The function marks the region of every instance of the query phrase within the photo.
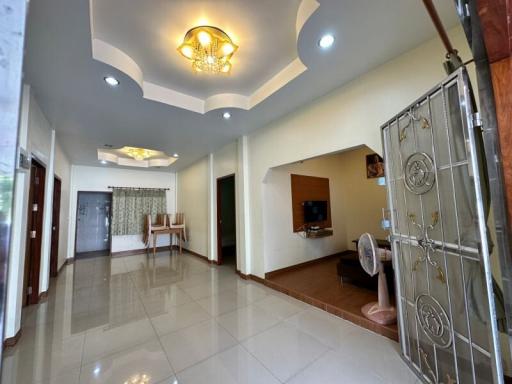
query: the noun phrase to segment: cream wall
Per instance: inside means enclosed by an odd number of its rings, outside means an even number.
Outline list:
[[[360,146],[366,145],[378,153],[382,153],[380,130],[382,124],[443,79],[446,75],[443,69],[444,49],[437,37],[354,80],[350,83],[313,102],[264,128],[255,131],[248,136],[249,167],[251,220],[249,225],[251,229],[250,273],[263,277],[265,272],[263,211],[262,192],[264,178],[269,168]],[[448,31],[453,43],[458,49],[463,59],[467,61],[471,56],[461,27]]]
[[[204,158],[178,174],[178,211],[184,213],[186,221],[188,242],[186,244],[186,248],[201,255],[208,256],[208,234],[209,222],[208,224],[209,210],[208,184],[209,178],[209,163],[208,158]]]
[[[135,187],[146,188],[170,188],[167,192],[167,213],[175,213],[176,201],[176,177],[175,173],[105,167],[98,167],[82,166],[72,165],[72,170],[70,200],[70,220],[68,244],[68,257],[74,257],[76,221],[76,212],[78,191],[88,191],[109,192],[113,191],[107,186]],[[143,249],[142,235],[130,235],[126,236],[112,236],[111,251],[114,252]],[[165,246],[169,245],[169,238],[166,236],[159,236],[157,246]]]
[[[386,207],[386,188],[378,185],[376,179],[366,179],[365,155],[374,152],[364,147],[336,154],[324,156],[270,169],[267,174],[262,187],[263,193],[262,203],[264,240],[265,273],[340,252],[349,249],[355,249],[351,241],[368,231],[378,237],[385,237],[387,233],[380,228],[381,210]],[[291,173],[309,176],[324,177],[329,179],[333,236],[319,239],[306,239],[298,233],[292,232]]]
[[[59,167],[60,171],[66,167],[66,160],[59,154],[58,165],[55,159],[56,146],[55,132],[39,106],[36,98],[29,85],[24,85],[22,96],[18,145],[28,153],[32,158],[36,158],[46,168],[45,188],[45,196],[43,210],[43,230],[40,234],[42,246],[41,253],[39,292],[47,292],[49,285],[52,209],[53,203],[53,183],[55,167]],[[29,206],[28,198],[30,171],[18,169],[16,173],[11,242],[9,253],[9,264],[7,289],[6,317],[4,338],[13,337],[20,328],[23,293],[24,274],[27,234],[27,218]],[[63,187],[69,184],[69,174],[61,173]],[[62,230],[65,234],[66,227]],[[68,236],[64,234],[64,239]]]
[[[355,244],[351,242],[359,237],[362,233],[368,232],[372,234],[377,238],[384,239],[388,236],[388,232],[381,228],[382,213],[382,209],[387,207],[386,187],[377,185],[377,179],[368,179],[366,176],[366,155],[375,152],[366,147],[360,149],[343,152],[339,157],[343,172],[344,185],[342,189],[341,197],[344,203],[344,219],[346,223],[346,237],[348,249],[355,250]]]
[[[349,83],[256,131],[237,140],[231,147],[237,149],[237,211],[240,242],[239,261],[242,272],[263,277],[267,270],[265,254],[266,238],[263,219],[264,183],[269,169],[326,154],[339,152],[365,145],[377,153],[382,153],[380,126],[397,113],[440,81],[446,76],[442,64],[444,57],[444,49],[440,41],[435,38],[363,75]],[[179,210],[191,209],[197,223],[188,223],[190,233],[203,236],[200,242],[204,253],[214,254],[215,248],[208,251],[208,247],[213,248],[215,225],[214,216],[215,204],[212,184],[216,174],[217,164],[223,157],[219,155],[227,150],[223,148],[180,173],[180,195],[193,193],[204,198],[206,205],[201,211],[190,203]],[[450,37],[464,60],[470,59],[471,55],[461,28],[457,27],[449,31]],[[345,242],[349,243],[364,226],[348,233]],[[372,222],[382,214],[372,213],[369,218]],[[196,172],[199,165],[203,172]],[[189,176],[182,179],[181,174]],[[188,196],[179,198],[189,200]],[[204,177],[203,182],[198,179]]]
[[[55,175],[61,179],[61,193],[59,227],[58,264],[57,263],[59,269],[65,263],[68,253],[68,239],[69,225],[70,191],[71,169],[71,165],[67,157],[58,142],[56,142],[55,149]]]

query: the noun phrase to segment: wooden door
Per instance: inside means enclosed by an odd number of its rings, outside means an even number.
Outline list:
[[[39,300],[39,282],[41,255],[43,220],[45,177],[45,168],[35,160],[32,160],[30,178],[27,227],[27,241],[25,271],[24,286],[24,305],[36,304]]]
[[[61,192],[61,180],[55,176],[54,181],[53,206],[52,219],[51,251],[50,264],[50,277],[56,277],[58,273],[58,259],[60,223],[60,214]]]
[[[229,235],[230,239],[229,244],[230,248],[228,248],[229,252],[227,256],[232,256],[232,250],[235,249],[235,259],[236,257],[236,233],[235,180],[235,174],[217,178],[217,264],[223,264],[226,249],[226,245],[225,235]]]

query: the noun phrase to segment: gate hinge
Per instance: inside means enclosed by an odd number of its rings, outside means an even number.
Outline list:
[[[472,122],[474,127],[478,127],[482,128],[482,120],[479,112],[476,112],[472,114]]]
[[[32,210],[33,212],[37,212],[38,210],[38,204],[36,203],[35,202],[32,206]]]
[[[36,238],[36,232],[37,231],[33,230],[31,231],[30,232],[30,238],[32,239]]]

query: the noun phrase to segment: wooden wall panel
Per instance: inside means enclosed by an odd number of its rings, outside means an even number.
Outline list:
[[[291,179],[292,208],[293,222],[293,231],[296,232],[303,230],[304,221],[303,202],[306,201],[327,201],[327,207],[328,219],[322,222],[314,223],[322,228],[332,228],[331,209],[329,183],[329,179],[320,177],[307,176],[292,174]]]
[[[508,213],[509,223],[512,223],[512,130],[512,94],[511,90],[512,80],[512,57],[508,57],[492,64],[491,65],[491,71],[496,107],[496,111],[499,130],[498,129],[502,160],[504,180],[506,188],[506,195],[509,211]]]
[[[489,62],[492,63],[507,58],[510,54],[511,43],[510,28],[510,22],[511,12],[509,0],[478,0],[478,13],[481,25],[484,32],[484,39]]]

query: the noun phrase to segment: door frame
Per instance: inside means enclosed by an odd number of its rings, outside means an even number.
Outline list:
[[[59,251],[60,229],[60,221],[61,199],[61,194],[62,182],[61,178],[54,174],[53,204],[52,202],[52,224],[50,256],[50,277],[57,277],[58,273],[58,257]],[[58,190],[58,199],[56,202],[57,194]],[[58,185],[58,188],[55,187]]]
[[[106,194],[110,195],[111,206],[110,215],[109,220],[110,218],[109,233],[109,256],[112,257],[112,231],[111,227],[112,221],[112,201],[113,195],[112,191],[77,191],[76,205],[75,220],[75,227],[74,246],[74,250],[73,257],[76,257],[77,251],[76,244],[77,246],[78,224],[79,200],[81,194],[91,193],[98,194]]]
[[[27,228],[26,241],[25,260],[23,290],[23,306],[39,303],[39,289],[41,265],[42,247],[42,238],[44,223],[44,212],[46,177],[46,168],[43,162],[39,161],[35,156],[32,156],[29,183],[29,191],[27,213]],[[40,180],[41,186],[38,191],[39,192],[37,214],[38,219],[35,225],[36,237],[32,244],[31,233],[33,226],[33,203],[34,199],[33,166],[42,170],[42,180]],[[31,292],[27,289],[31,286]]]
[[[216,179],[216,210],[217,232],[217,264],[221,265],[223,261],[222,246],[222,239],[221,202],[221,189],[219,188],[222,182],[229,178],[233,178],[235,185],[235,200],[234,204],[235,208],[235,218],[236,216],[236,175],[237,174],[233,173],[228,175],[223,176]],[[235,221],[235,235],[236,233],[236,219]],[[237,262],[237,255],[236,253],[235,257]]]

